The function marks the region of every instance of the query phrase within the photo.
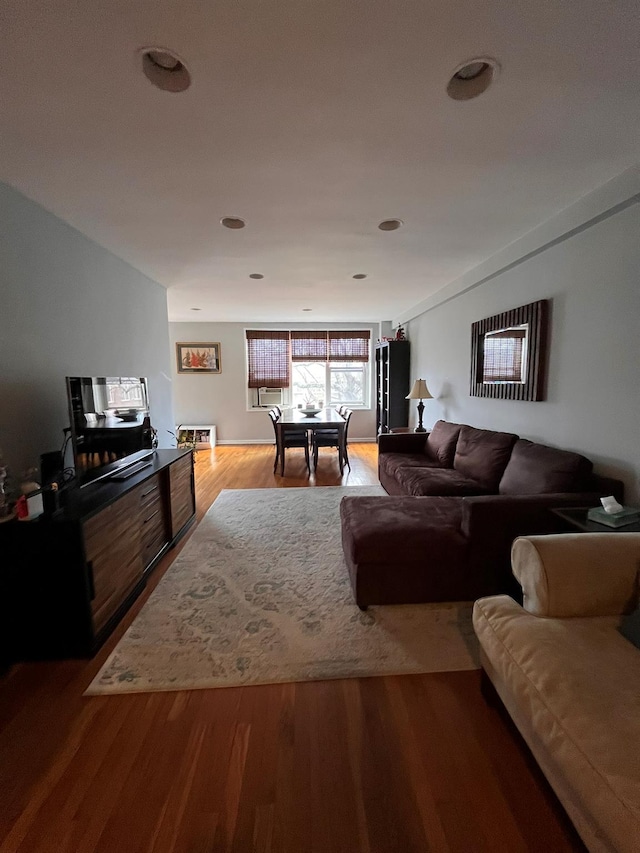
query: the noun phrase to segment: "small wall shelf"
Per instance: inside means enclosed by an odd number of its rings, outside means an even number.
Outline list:
[[[176,426],[176,434],[179,446],[182,441],[195,441],[196,445],[196,449],[210,449],[216,446],[216,425],[197,425],[181,424]]]

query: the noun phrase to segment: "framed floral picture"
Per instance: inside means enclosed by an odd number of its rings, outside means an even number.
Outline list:
[[[184,342],[176,342],[177,372],[181,374],[216,374],[221,373],[221,356],[220,343]]]

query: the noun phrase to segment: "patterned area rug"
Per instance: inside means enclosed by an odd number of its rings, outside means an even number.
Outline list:
[[[477,645],[471,622],[471,603],[379,606],[362,613],[354,602],[342,553],[339,504],[344,494],[385,495],[381,486],[223,490],[87,690],[85,695],[206,688],[377,675],[478,669]]]

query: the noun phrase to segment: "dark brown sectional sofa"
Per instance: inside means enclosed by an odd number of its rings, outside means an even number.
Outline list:
[[[378,441],[379,479],[388,497],[344,497],[340,507],[343,549],[358,606],[443,601],[470,601],[482,596],[504,592],[518,599],[521,592],[510,572],[510,547],[516,536],[560,532],[562,522],[550,511],[552,507],[598,505],[600,497],[612,494],[623,502],[623,482],[594,474],[591,461],[580,454],[521,439],[516,434],[474,428],[468,425],[438,421],[430,433],[380,434]]]

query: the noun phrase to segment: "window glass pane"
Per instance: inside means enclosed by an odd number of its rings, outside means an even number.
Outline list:
[[[365,405],[365,371],[363,363],[351,362],[332,362],[330,366],[330,401],[332,405],[342,404],[351,405]]]
[[[327,400],[325,384],[326,380],[326,366],[325,362],[310,361],[312,362],[292,362],[292,405],[295,407],[299,405],[305,406],[325,404]]]

